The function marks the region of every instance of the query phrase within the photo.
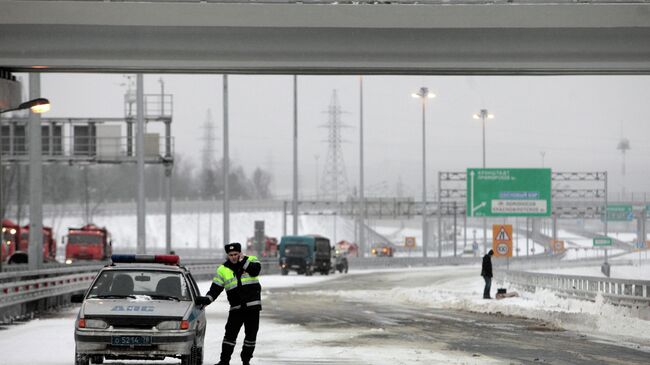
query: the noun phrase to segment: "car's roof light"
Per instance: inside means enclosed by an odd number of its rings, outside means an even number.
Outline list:
[[[116,254],[111,256],[112,263],[156,263],[172,265],[178,265],[180,260],[178,255],[125,255]]]

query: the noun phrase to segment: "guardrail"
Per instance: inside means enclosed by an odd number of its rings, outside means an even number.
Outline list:
[[[533,292],[539,288],[551,290],[565,296],[580,299],[594,301],[600,295],[609,303],[639,308],[650,308],[650,281],[617,279],[581,276],[576,276],[504,270],[495,274],[498,282],[507,282],[522,290]]]

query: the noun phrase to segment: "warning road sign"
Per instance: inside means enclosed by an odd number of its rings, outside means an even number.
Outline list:
[[[405,242],[404,244],[406,248],[415,248],[416,246],[416,238],[411,236],[407,236],[406,238],[405,236]]]
[[[495,257],[512,257],[512,240],[513,236],[512,231],[512,225],[504,224],[499,225],[493,225],[493,248]]]

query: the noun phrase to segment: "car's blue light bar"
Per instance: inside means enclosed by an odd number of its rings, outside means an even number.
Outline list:
[[[178,255],[133,255],[119,254],[115,254],[111,256],[112,263],[157,263],[173,265],[178,265],[180,260]]]

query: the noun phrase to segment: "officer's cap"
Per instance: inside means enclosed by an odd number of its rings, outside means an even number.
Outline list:
[[[225,246],[225,249],[226,253],[229,253],[233,251],[240,252],[241,252],[241,244],[236,242],[232,243],[231,243]]]

